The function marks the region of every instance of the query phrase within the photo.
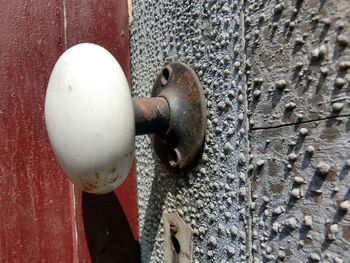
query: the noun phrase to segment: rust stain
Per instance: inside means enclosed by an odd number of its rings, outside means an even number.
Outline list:
[[[343,227],[343,238],[349,242],[350,242],[350,225],[347,225]]]
[[[263,113],[266,114],[271,114],[273,110],[272,106],[265,106],[263,109]]]
[[[312,244],[312,239],[308,237],[306,237],[304,241],[306,245],[308,245]]]
[[[336,137],[336,136],[340,134],[339,131],[336,126],[331,126],[333,127],[326,128],[323,132],[321,138],[327,139],[331,139]]]
[[[270,197],[270,192],[265,188],[267,187],[263,187],[263,194],[268,197]]]
[[[284,188],[285,187],[281,184],[275,183],[277,184],[270,184],[270,191],[274,193],[278,193],[277,194],[281,193]]]
[[[282,144],[280,142],[276,142],[276,144],[274,144],[274,149],[279,152],[283,150]]]
[[[279,166],[274,162],[276,161],[271,160],[268,162],[269,168],[269,172],[270,176],[275,176],[278,172],[279,170]]]
[[[259,185],[256,181],[252,181],[252,189],[257,189]]]
[[[320,203],[322,200],[322,194],[317,192],[313,192],[315,191],[311,192],[311,198],[312,198],[314,202]]]
[[[145,118],[148,120],[150,120],[156,117],[155,113],[151,110],[153,108],[149,107],[149,104],[147,103],[143,103],[145,104],[139,103],[141,104],[138,104],[142,111],[144,115],[144,119]],[[149,103],[151,103],[151,100],[149,100]]]
[[[265,152],[263,148],[264,147],[260,147],[256,150],[260,153],[264,153]]]
[[[291,249],[286,249],[285,252],[286,256],[291,256],[292,254],[290,250]]]
[[[331,170],[327,173],[325,178],[326,180],[335,181],[337,177],[337,174],[335,170],[333,169]]]
[[[193,86],[194,80],[193,76],[190,72],[186,71],[184,73],[184,78],[185,78],[187,83],[191,86]]]

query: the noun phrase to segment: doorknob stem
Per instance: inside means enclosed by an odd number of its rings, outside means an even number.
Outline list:
[[[154,97],[150,98],[133,98],[133,103],[135,119],[135,135],[152,134],[156,134],[160,136],[165,134],[168,129],[170,121],[170,112],[168,103],[166,99],[162,97]]]

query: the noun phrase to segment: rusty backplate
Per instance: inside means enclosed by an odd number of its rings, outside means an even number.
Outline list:
[[[183,170],[192,167],[201,155],[203,150],[203,145],[205,133],[207,109],[206,102],[201,84],[196,74],[192,68],[181,62],[175,62],[164,67],[158,76],[154,84],[151,95],[153,97],[162,97],[166,99],[168,103],[170,111],[170,121],[168,131],[163,135],[153,135],[152,139],[154,148],[159,157],[173,168],[179,170]]]

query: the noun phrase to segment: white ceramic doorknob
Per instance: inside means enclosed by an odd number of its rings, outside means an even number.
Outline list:
[[[122,69],[116,59],[106,49],[94,44],[83,43],[72,47],[64,52],[57,62],[52,72],[46,92],[45,105],[45,120],[50,142],[57,159],[67,176],[77,185],[84,190],[91,193],[106,193],[112,191],[122,183],[128,174],[133,159],[135,140],[135,129],[133,105],[128,83]]]

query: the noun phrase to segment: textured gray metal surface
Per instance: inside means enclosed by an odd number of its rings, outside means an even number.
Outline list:
[[[274,1],[260,2],[252,0],[247,2],[247,6],[253,8],[245,10],[246,24],[245,30],[247,63],[250,74],[247,80],[249,99],[249,108],[252,113],[250,119],[254,124],[254,128],[269,127],[300,122],[310,121],[339,116],[348,116],[350,112],[349,101],[349,84],[346,75],[350,66],[349,61],[350,29],[349,16],[350,2],[345,0],[329,1],[312,1],[282,1],[278,4]]]
[[[132,80],[134,96],[149,96],[156,75],[165,64],[177,60],[186,62],[196,71],[203,86],[208,103],[208,118],[205,153],[199,166],[188,177],[177,177],[168,173],[152,151],[149,137],[144,136],[137,138],[136,161],[139,202],[139,222],[142,262],[164,262],[162,211],[176,211],[194,229],[193,262],[310,262],[318,260],[328,262],[347,262],[350,257],[350,219],[347,211],[350,181],[348,171],[350,163],[349,120],[349,80],[350,45],[349,0],[229,1],[160,1],[150,0],[133,2],[133,23],[130,29]]]
[[[350,218],[347,210],[339,206],[349,206],[350,190],[349,162],[350,154],[349,84],[350,50],[350,25],[349,21],[350,5],[349,0],[325,1],[279,1],[260,2],[251,0],[247,2],[245,13],[245,32],[247,61],[249,74],[247,78],[250,116],[250,150],[252,154],[250,177],[252,181],[252,211],[253,257],[256,262],[275,262],[279,261],[294,262],[349,262],[350,258],[349,234]]]

